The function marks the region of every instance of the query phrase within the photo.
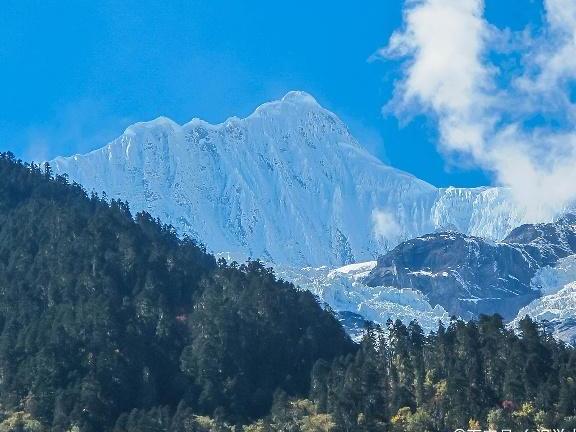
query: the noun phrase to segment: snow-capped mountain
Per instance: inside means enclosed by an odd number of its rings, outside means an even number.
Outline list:
[[[466,233],[499,240],[523,220],[504,189],[495,188],[457,189],[439,189],[408,174],[386,165],[363,149],[338,117],[320,106],[312,96],[302,92],[290,92],[281,100],[264,104],[246,118],[232,118],[214,126],[196,118],[183,126],[165,118],[132,125],[118,138],[106,146],[89,154],[57,158],[50,163],[55,173],[64,173],[90,191],[103,192],[110,198],[126,200],[134,211],[145,210],[176,228],[177,232],[198,238],[213,252],[225,252],[240,259],[251,257],[279,265],[300,266],[341,266],[349,263],[372,260],[401,241],[441,229],[451,228]]]
[[[426,330],[434,329],[438,320],[448,321],[450,313],[468,317],[481,312],[499,312],[509,318],[525,313],[538,317],[552,317],[557,332],[571,333],[576,308],[562,308],[564,298],[574,299],[571,275],[547,290],[553,275],[559,276],[556,261],[576,251],[564,228],[572,223],[516,227],[526,221],[507,190],[493,187],[440,189],[385,164],[364,150],[337,116],[321,107],[312,96],[302,92],[290,92],[283,99],[262,105],[244,119],[234,117],[214,126],[196,118],[181,126],[166,118],[131,125],[118,139],[89,154],[58,158],[50,162],[55,173],[64,173],[90,191],[105,193],[108,198],[128,201],[133,211],[145,210],[175,227],[178,233],[198,238],[213,252],[237,259],[258,258],[274,265],[281,276],[312,292],[338,312],[349,329],[361,327],[364,318],[384,324],[388,318],[408,321],[417,318]],[[373,260],[383,254],[377,265]],[[351,266],[346,264],[369,261]]]
[[[363,323],[367,320],[383,325],[390,319],[406,322],[416,319],[427,332],[436,330],[439,320],[448,325],[453,314],[469,320],[481,314],[500,313],[514,328],[526,314],[543,323],[559,338],[576,344],[576,216],[566,215],[553,223],[523,225],[513,230],[504,240],[496,242],[455,232],[432,233],[402,243],[376,261],[355,264],[333,269],[327,267],[298,269],[277,268],[280,276],[311,292],[337,312],[343,324],[353,336],[361,336]]]

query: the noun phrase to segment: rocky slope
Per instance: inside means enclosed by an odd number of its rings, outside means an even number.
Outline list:
[[[561,259],[576,253],[576,216],[566,216],[555,223],[523,225],[515,229],[502,241],[494,242],[453,232],[430,234],[403,243],[379,259],[377,265],[363,281],[370,286],[389,286],[415,289],[424,294],[432,305],[440,305],[453,314],[468,318],[482,314],[499,313],[507,319],[513,319],[521,308],[543,295],[543,286],[537,277],[539,270],[556,265]]]

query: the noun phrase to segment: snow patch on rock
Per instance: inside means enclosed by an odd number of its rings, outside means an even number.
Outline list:
[[[534,320],[541,322],[555,337],[570,344],[576,343],[576,282],[570,282],[554,293],[547,295],[536,300],[520,310],[516,319],[510,324],[513,328],[517,328],[521,319],[529,315]]]

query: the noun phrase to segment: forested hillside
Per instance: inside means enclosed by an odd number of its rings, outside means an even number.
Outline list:
[[[319,360],[313,368],[311,392],[307,399],[290,398],[283,392],[276,393],[271,413],[263,419],[243,428],[243,432],[440,432],[464,430],[478,431],[575,430],[576,424],[576,351],[551,337],[528,318],[522,320],[517,332],[507,329],[500,316],[481,316],[477,322],[454,320],[434,333],[426,336],[414,321],[407,326],[400,322],[389,322],[386,329],[376,327],[368,328],[358,351],[329,361]],[[191,430],[232,432],[238,429],[204,418],[205,427]],[[137,427],[116,430],[139,431]],[[171,429],[153,429],[167,431]]]
[[[551,337],[528,318],[521,321],[517,333],[505,328],[501,316],[481,316],[478,322],[454,320],[446,327],[441,326],[437,332],[426,337],[415,321],[406,326],[400,322],[389,323],[385,333],[376,328],[368,331],[358,352],[331,362],[319,361],[314,368],[311,397],[318,411],[328,413],[338,428],[333,430],[354,431],[389,431],[406,432],[470,430],[528,430],[562,428],[570,430],[576,427],[576,351]]]
[[[206,414],[232,423],[242,423],[268,414],[274,392],[279,389],[295,396],[305,396],[309,389],[311,367],[319,359],[329,360],[355,348],[333,316],[320,308],[313,296],[277,279],[257,261],[241,265],[218,262],[193,240],[177,238],[172,229],[143,212],[133,217],[125,204],[87,195],[82,188],[61,176],[53,177],[48,166],[42,169],[15,161],[11,154],[0,155],[0,407],[3,419],[0,430],[108,431],[125,429],[122,423],[130,413],[133,430],[158,430],[144,425],[146,418],[132,410],[158,411],[159,425],[174,431],[183,413]]]
[[[522,321],[518,333],[506,328],[500,316],[481,316],[478,322],[453,321],[427,336],[417,323],[390,322],[387,329],[369,327],[361,344],[354,346],[330,311],[323,310],[311,294],[278,279],[258,261],[241,265],[214,260],[195,240],[178,238],[172,230],[144,212],[133,216],[125,203],[87,195],[81,187],[51,173],[49,166],[41,168],[15,161],[11,154],[0,154],[0,432],[240,432],[440,431],[464,429],[576,428],[576,351],[551,337],[528,318]]]

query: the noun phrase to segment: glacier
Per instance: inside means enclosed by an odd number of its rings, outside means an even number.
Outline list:
[[[416,319],[426,333],[437,330],[439,322],[450,323],[451,315],[440,305],[432,306],[424,294],[416,290],[381,286],[369,286],[363,283],[363,279],[376,267],[376,261],[358,263],[334,269],[330,269],[326,267],[297,269],[282,268],[276,269],[279,276],[296,284],[301,288],[309,290],[321,301],[337,312],[351,312],[369,321],[383,325],[389,320],[394,321],[398,319],[406,323]]]
[[[514,320],[510,323],[510,327],[517,328],[521,319],[527,316],[542,323],[555,337],[572,345],[576,344],[576,255],[572,255],[562,259],[554,266],[548,266],[539,270],[533,278],[531,282],[533,289],[541,291],[542,296],[521,309]]]
[[[435,231],[449,229],[496,240],[504,237],[516,226],[523,222],[523,217],[506,189],[494,187],[471,188],[437,188],[409,174],[386,165],[363,148],[337,116],[319,105],[311,95],[298,91],[289,93],[280,100],[263,104],[246,118],[233,117],[214,125],[196,118],[182,126],[165,117],[132,125],[119,137],[104,147],[87,154],[55,158],[50,163],[55,174],[65,174],[88,190],[127,202],[134,211],[144,210],[174,226],[178,233],[200,239],[212,253],[225,252],[235,257],[260,259],[274,265],[297,267],[337,267],[352,263],[373,260],[404,240]]]

